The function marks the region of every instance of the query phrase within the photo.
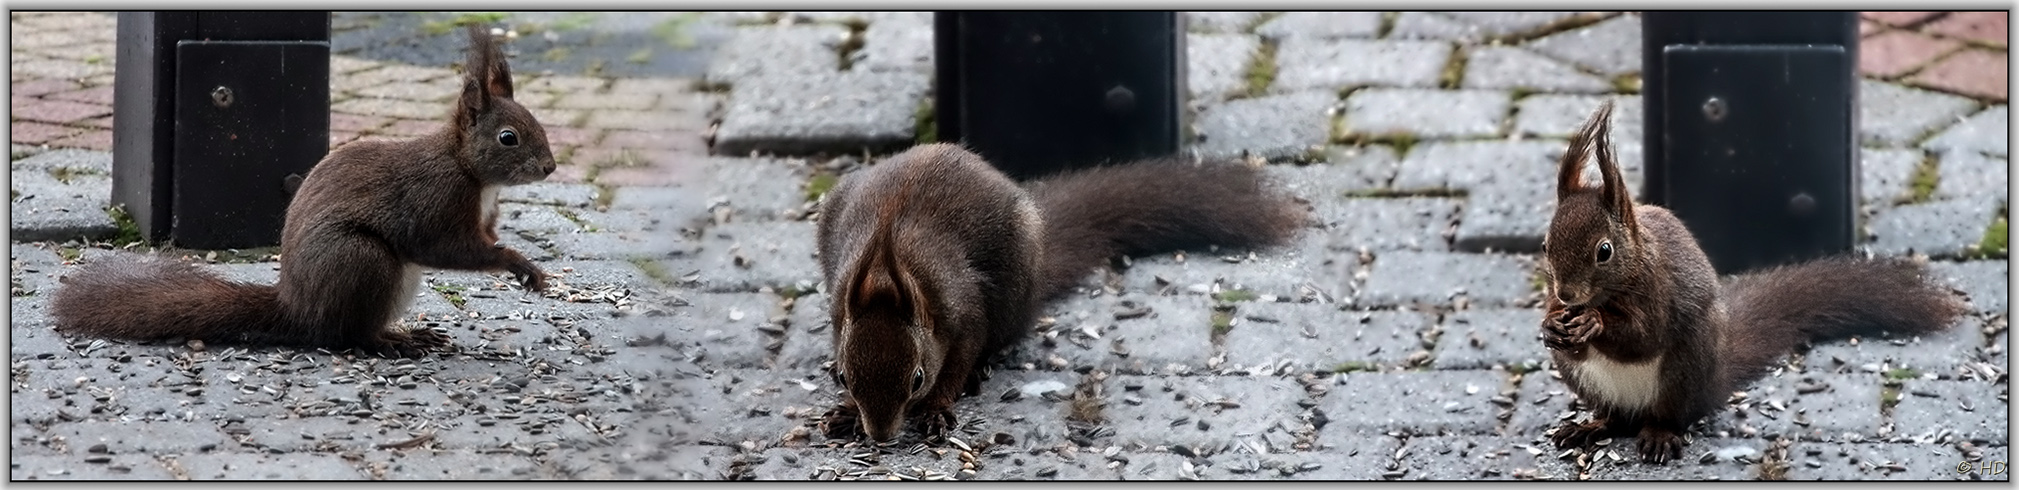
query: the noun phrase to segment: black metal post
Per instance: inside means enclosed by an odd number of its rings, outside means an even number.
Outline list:
[[[118,15],[115,91],[113,203],[124,206],[148,240],[173,239],[178,246],[203,249],[258,247],[277,244],[291,190],[290,180],[297,182],[327,151],[329,119],[329,13],[288,11],[282,12],[123,12]]]
[[[1029,12],[993,12],[961,11],[935,14],[936,71],[935,112],[939,140],[962,142],[1016,179],[1033,177],[1071,168],[1174,154],[1181,148],[1184,124],[1185,64],[1184,31],[1178,12]]]
[[[1642,13],[1645,122],[1645,201],[1670,208],[1687,225],[1720,273],[1733,273],[1844,252],[1854,246],[1858,234],[1856,120],[1857,16],[1852,12],[1687,12]]]

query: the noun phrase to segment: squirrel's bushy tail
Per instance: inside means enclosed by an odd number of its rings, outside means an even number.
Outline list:
[[[1116,254],[1143,255],[1215,245],[1234,248],[1255,248],[1281,244],[1307,223],[1303,205],[1267,182],[1260,168],[1236,162],[1165,158],[1077,170],[1042,178],[1026,186],[1038,205],[1045,221],[1044,264],[1039,286],[1041,297],[1052,298],[1069,291],[1097,267]]]
[[[1724,339],[1730,362],[1725,365],[1727,386],[1736,389],[1756,379],[1783,356],[1805,342],[1890,332],[1896,335],[1918,335],[1948,328],[1964,310],[1964,305],[1944,287],[1929,279],[1923,266],[1905,258],[1861,258],[1853,256],[1834,256],[1732,277],[1720,291],[1728,311]]]
[[[257,340],[284,328],[276,287],[228,281],[190,263],[159,257],[144,258],[112,256],[83,266],[66,277],[51,301],[56,330],[68,333],[135,340],[182,338],[227,341]]]

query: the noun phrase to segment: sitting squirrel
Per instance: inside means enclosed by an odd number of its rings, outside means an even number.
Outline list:
[[[1713,267],[1683,224],[1663,207],[1633,204],[1608,139],[1612,102],[1607,101],[1573,137],[1560,163],[1556,209],[1542,250],[1549,283],[1542,337],[1567,385],[1595,412],[1588,423],[1567,422],[1553,430],[1552,439],[1559,447],[1579,446],[1617,435],[1636,434],[1642,460],[1657,464],[1680,457],[1686,427],[1721,408],[1731,393],[1743,389],[1804,342],[1886,331],[1916,336],[1952,325],[1964,307],[1949,291],[1926,279],[1922,266],[1908,259],[1835,256],[1738,275],[1721,286]],[[1595,159],[1603,179],[1600,187],[1586,187],[1582,167]]]
[[[954,426],[953,404],[960,395],[979,388],[978,367],[994,353],[1023,338],[1045,301],[1069,293],[1087,274],[1117,254],[1142,255],[1204,246],[1259,247],[1282,243],[1307,222],[1306,211],[1297,201],[1266,187],[1258,167],[1236,163],[1153,160],[1067,172],[1036,181],[1023,188],[974,153],[950,144],[919,145],[845,177],[824,196],[817,224],[818,255],[831,299],[835,379],[847,394],[822,422],[830,438],[852,437],[864,433],[878,442],[896,439],[908,414],[922,419],[928,437]]]
[[[226,281],[196,265],[165,258],[113,257],[87,264],[65,278],[51,303],[58,331],[142,340],[178,337],[228,343],[362,349],[388,355],[418,356],[449,341],[434,330],[397,331],[391,327],[416,297],[423,268],[512,272],[527,289],[544,290],[544,271],[517,251],[496,244],[497,194],[501,187],[541,181],[556,168],[542,125],[512,98],[513,88],[507,61],[490,34],[472,25],[463,88],[448,123],[432,135],[404,141],[359,141],[336,148],[312,168],[289,203],[283,226],[278,284],[268,285]]]

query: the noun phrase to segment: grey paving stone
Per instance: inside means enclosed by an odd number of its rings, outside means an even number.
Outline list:
[[[1491,183],[1495,185],[1518,185],[1523,182],[1554,184],[1557,160],[1565,148],[1563,143],[1551,141],[1457,141],[1453,142],[1430,142],[1416,146],[1403,160],[1392,186],[1397,190],[1406,191],[1471,189]]]
[[[821,272],[814,255],[815,224],[803,220],[753,223],[728,223],[713,227],[701,238],[702,248],[693,261],[679,264],[669,263],[666,269],[680,281],[691,282],[703,290],[714,292],[751,292],[763,287],[812,289],[822,282]],[[698,276],[689,281],[690,271]]]
[[[227,449],[239,447],[214,424],[207,422],[168,422],[160,421],[126,422],[89,420],[53,426],[43,433],[50,436],[62,436],[69,447],[69,454],[82,456],[89,448],[99,444],[105,444],[108,452],[114,454],[172,454],[193,452],[207,445]]]
[[[845,449],[816,447],[797,448],[777,447],[765,450],[754,458],[759,461],[751,472],[756,480],[766,481],[773,480],[806,480],[819,478],[828,471],[817,469],[822,467],[841,468],[848,464],[848,457],[855,451]]]
[[[1387,469],[1401,443],[1394,438],[1370,435],[1348,435],[1340,440],[1321,440],[1321,445],[1330,447],[1317,451],[1260,455],[1241,453],[1225,454],[1212,458],[1213,465],[1199,470],[1204,479],[1219,480],[1377,480]],[[1296,470],[1293,474],[1285,475],[1285,470]]]
[[[1609,77],[1642,71],[1641,22],[1637,15],[1624,14],[1586,27],[1557,33],[1526,43],[1526,47],[1557,58],[1566,60]]]
[[[1497,309],[1475,309],[1455,312],[1445,318],[1442,327],[1443,333],[1435,349],[1432,366],[1436,369],[1486,369],[1496,366],[1505,366],[1511,369],[1539,369],[1550,358],[1548,352],[1537,337],[1541,323],[1541,311],[1535,308]]]
[[[206,453],[178,457],[177,461],[189,478],[204,480],[362,480],[367,476],[337,454],[308,453],[258,454],[242,453]]]
[[[1813,441],[1833,441],[1859,438],[1875,440],[1882,422],[1880,385],[1883,377],[1870,373],[1840,374],[1811,372],[1797,375],[1789,373],[1756,381],[1747,388],[1749,406],[1744,418],[1739,418],[1736,408],[1722,411],[1711,426],[1712,430],[1730,431],[1737,427],[1748,426],[1758,430],[1761,438],[1778,435]],[[1778,404],[1787,407],[1788,411],[1770,410],[1761,404]],[[1805,388],[1823,387],[1821,391],[1799,393]]]
[[[1650,465],[1641,461],[1631,438],[1616,438],[1610,450],[1620,452],[1621,460],[1607,459],[1603,462],[1594,463],[1593,480],[1705,480],[1748,481],[1758,479],[1758,459],[1769,443],[1755,439],[1713,438],[1698,438],[1683,448],[1684,458],[1661,465]],[[1749,454],[1751,459],[1741,462],[1715,456],[1720,450],[1729,454]],[[1711,453],[1715,459],[1707,463],[1700,459],[1704,453]]]
[[[1288,362],[1300,371],[1332,371],[1350,367],[1356,369],[1374,368],[1391,369],[1401,366],[1410,355],[1424,348],[1421,336],[1431,323],[1431,319],[1420,313],[1404,311],[1342,311],[1331,305],[1247,302],[1239,305],[1236,314],[1242,321],[1225,338],[1227,362],[1236,366],[1257,366]]]
[[[11,329],[9,345],[12,360],[46,357],[51,358],[67,354],[69,350],[62,336],[53,330],[53,321],[46,310],[47,298],[13,297],[10,306]]]
[[[784,214],[807,207],[805,186],[812,174],[805,165],[795,160],[728,158],[711,158],[704,163],[709,176],[705,190],[688,190],[684,196],[668,196],[678,200],[675,206],[691,206],[704,210],[715,205],[728,205],[732,217],[747,221],[767,221],[781,219]]]
[[[551,465],[559,477],[578,480],[718,480],[727,478],[729,465],[739,456],[733,448],[687,445],[675,446],[645,441],[633,441],[630,445],[592,450],[590,457],[577,457],[559,461]]]
[[[45,151],[38,151],[30,156],[11,161],[10,166],[14,171],[33,170],[47,171],[60,168],[99,174],[109,174],[112,170],[112,154],[108,152],[82,149],[59,148]]]
[[[1426,39],[1451,40],[1467,44],[1476,44],[1496,34],[1487,31],[1484,27],[1465,22],[1449,16],[1447,12],[1428,12],[1415,11],[1398,13],[1387,38],[1410,40]]]
[[[1533,32],[1549,25],[1579,14],[1578,12],[1525,11],[1517,12],[1500,11],[1502,12],[1444,12],[1444,14],[1463,22],[1483,28],[1487,32],[1497,35],[1503,35]]]
[[[1540,251],[1542,240],[1554,211],[1555,190],[1547,186],[1529,182],[1473,188],[1459,220],[1460,225],[1453,238],[1453,249],[1466,252],[1498,252],[1531,253]]]
[[[1126,299],[1151,310],[1142,317],[1116,320],[1111,314],[1104,319],[1098,311],[1090,319],[1093,325],[1111,325],[1096,345],[1107,351],[1109,345],[1117,344],[1129,354],[1125,356],[1111,355],[1106,358],[1106,367],[1129,373],[1150,373],[1165,372],[1167,366],[1176,365],[1202,371],[1213,354],[1212,332],[1213,324],[1211,301],[1203,296],[1183,296],[1137,296]]]
[[[1486,371],[1407,371],[1393,374],[1351,373],[1340,375],[1339,384],[1319,404],[1330,421],[1321,431],[1320,440],[1340,440],[1351,436],[1396,433],[1415,435],[1483,435],[1495,430],[1495,414],[1499,409],[1488,400],[1499,393],[1506,381],[1499,374]]]
[[[1245,291],[1258,297],[1271,296],[1284,301],[1301,301],[1316,294],[1330,292],[1312,290],[1331,278],[1326,268],[1329,255],[1314,236],[1315,230],[1291,245],[1255,251],[1223,250],[1200,250],[1187,254],[1184,262],[1176,261],[1176,253],[1134,259],[1128,272],[1121,277],[1120,286],[1128,293],[1140,292],[1155,295],[1176,294],[1190,296],[1205,296],[1227,291]],[[1241,263],[1229,263],[1230,258],[1239,259]]]
[[[1222,158],[1255,155],[1272,160],[1296,159],[1310,155],[1329,141],[1330,108],[1338,102],[1334,93],[1323,91],[1308,91],[1295,93],[1236,100],[1208,107],[1200,114],[1195,135],[1198,139],[1193,151],[1206,158]]]
[[[1122,445],[1165,446],[1183,445],[1202,455],[1213,455],[1243,447],[1271,452],[1288,452],[1293,438],[1286,428],[1299,426],[1297,401],[1305,399],[1304,389],[1296,381],[1273,377],[1184,376],[1176,377],[1153,377],[1117,376],[1107,380],[1105,418],[1115,432],[1114,440]]]
[[[305,417],[292,419],[254,418],[246,419],[241,424],[228,424],[228,428],[245,430],[241,439],[248,449],[281,452],[308,452],[324,445],[349,451],[370,450],[376,444],[408,439],[412,436],[401,431],[383,433],[367,425],[355,424],[356,420],[346,417]]]
[[[1938,199],[1970,199],[2005,202],[2007,195],[2009,165],[2006,159],[1990,157],[1974,152],[1952,152],[1941,155],[1937,168],[1939,172],[1938,185],[1933,196]]]
[[[1861,363],[1880,363],[1889,369],[1906,368],[1919,373],[1953,375],[1967,364],[1982,361],[1983,349],[1986,345],[1981,318],[1965,315],[1941,331],[1913,336],[1894,334],[1864,336],[1859,344],[1853,345],[1846,342],[1834,342],[1816,346],[1811,352],[1810,356],[1831,355],[1841,359],[1854,359]]]
[[[10,463],[10,479],[14,481],[35,480],[170,480],[176,478],[166,467],[151,454],[123,454],[103,456],[104,462],[87,462],[85,456],[26,455],[17,453],[12,455]]]
[[[1945,129],[1923,144],[1923,148],[1944,153],[1963,151],[1977,152],[2006,157],[2009,137],[2009,110],[2007,105],[1997,105],[1976,113],[1963,121]]]
[[[581,225],[549,206],[531,205],[511,203],[500,203],[498,210],[498,226],[501,232],[525,232],[540,235],[549,235],[573,232],[581,229]]]
[[[1265,168],[1286,191],[1309,200],[1326,195],[1340,195],[1357,191],[1367,191],[1386,188],[1397,172],[1400,161],[1392,147],[1384,145],[1353,146],[1333,145],[1326,148],[1323,160],[1303,165],[1272,165]]]
[[[742,156],[753,152],[779,154],[882,152],[907,146],[914,141],[916,109],[930,88],[928,75],[914,72],[845,72],[760,77],[741,81],[733,89],[711,151],[716,154]]]
[[[1615,105],[1610,136],[1616,146],[1639,146],[1643,141],[1645,115],[1642,96],[1636,95],[1586,95],[1549,93],[1532,95],[1518,101],[1514,123],[1514,133],[1518,134],[1556,138],[1567,138],[1578,130],[1605,99],[1612,99]]]
[[[1187,84],[1191,99],[1217,101],[1246,88],[1246,77],[1248,68],[1261,42],[1254,35],[1240,34],[1208,34],[1192,33],[1187,35],[1186,43],[1187,57]]]
[[[499,192],[500,202],[511,202],[529,204],[538,204],[584,208],[593,206],[597,202],[599,191],[594,185],[551,182],[539,182],[523,185],[506,187]]]
[[[1379,34],[1383,12],[1322,12],[1300,11],[1286,13],[1256,27],[1255,33],[1271,39],[1301,38],[1306,39],[1364,38],[1373,38]]]
[[[1860,148],[1860,200],[1865,203],[1888,204],[1907,197],[1909,193],[1909,185],[1916,168],[1924,158],[1923,152],[1915,150]]]
[[[1871,80],[1860,79],[1858,89],[1859,142],[1863,145],[1893,147],[1909,146],[1939,129],[1953,124],[1965,115],[1976,110],[1977,104],[1968,98]]]
[[[1507,435],[1524,439],[1527,443],[1552,455],[1561,450],[1549,443],[1545,434],[1547,430],[1558,425],[1568,416],[1576,416],[1571,403],[1577,398],[1565,381],[1553,375],[1553,368],[1523,374],[1511,416],[1505,429]]]
[[[889,17],[872,22],[863,32],[863,46],[853,55],[857,58],[854,66],[873,71],[905,71],[923,73],[930,73],[934,65],[933,24],[929,15],[921,21],[914,17]]]
[[[768,357],[767,346],[783,339],[762,330],[780,328],[774,318],[782,315],[774,296],[759,294],[737,293],[730,294],[693,293],[686,296],[693,306],[675,311],[672,321],[658,321],[669,340],[690,347],[685,350],[711,362],[738,368],[762,367]]]
[[[1317,215],[1333,233],[1328,248],[1335,251],[1376,250],[1446,251],[1450,249],[1445,234],[1455,220],[1462,201],[1458,199],[1413,197],[1405,198],[1353,198],[1338,196],[1311,196]]]
[[[790,77],[832,73],[839,69],[839,57],[836,50],[849,34],[845,27],[834,25],[796,25],[786,26],[738,27],[709,64],[704,80],[713,84],[740,84],[753,78],[780,76]]]
[[[1945,480],[1968,479],[1967,475],[1956,472],[1957,464],[1965,460],[1951,448],[1931,448],[1926,445],[1882,443],[1798,442],[1790,447],[1790,456],[1797,462],[1789,466],[1788,480]]]
[[[1878,211],[1867,223],[1874,238],[1870,245],[1872,250],[1883,255],[1898,255],[1910,252],[1924,254],[1938,258],[1954,257],[1967,251],[1967,247],[1979,243],[1997,210],[1997,203],[1976,199],[1957,199],[1901,206]]]
[[[515,454],[485,453],[468,450],[446,450],[412,454],[390,451],[377,451],[365,453],[364,461],[368,464],[380,464],[385,468],[385,480],[514,480],[545,476],[541,471],[539,462],[529,457]]]
[[[1424,139],[1491,136],[1499,133],[1500,123],[1508,114],[1510,95],[1503,91],[1473,90],[1439,90],[1370,88],[1354,92],[1345,102],[1346,111],[1341,129],[1345,135],[1364,135],[1373,136],[1405,134]],[[1439,108],[1434,111],[1424,110],[1430,107]]]
[[[1142,303],[1151,296],[1144,294],[1128,294],[1129,307],[1121,306],[1122,297],[1114,294],[1092,294],[1077,292],[1043,306],[1038,320],[1028,339],[1006,350],[996,365],[1008,368],[1046,372],[1116,365],[1119,355],[1112,352],[1118,345],[1125,351],[1134,352],[1127,339],[1116,339],[1115,331],[1120,328],[1115,313],[1149,307]],[[1144,364],[1140,370],[1154,370],[1137,358],[1134,363]],[[1204,348],[1212,348],[1209,342]],[[1196,313],[1202,317],[1207,313]]]
[[[537,263],[552,260],[557,257],[554,251],[545,243],[551,243],[549,239],[542,237],[529,238],[516,233],[499,234],[499,239],[496,245],[501,245],[519,252],[527,258]],[[535,243],[534,238],[540,239]]]
[[[622,233],[653,232],[676,233],[681,228],[698,229],[705,216],[701,211],[702,207],[697,204],[684,210],[672,209],[641,210],[637,209],[612,209],[605,211],[586,209],[571,210],[575,220],[580,223],[583,231],[594,232],[613,232]]]
[[[62,265],[63,259],[57,252],[53,244],[17,242],[10,244],[10,255],[13,265],[10,269],[10,278],[19,283],[24,290],[21,294],[40,295],[53,294],[59,284],[58,277],[67,271],[67,267]]]
[[[1468,89],[1521,89],[1556,92],[1599,93],[1609,92],[1613,88],[1608,81],[1580,71],[1570,65],[1521,48],[1485,46],[1467,50],[1465,69],[1460,87]]]
[[[1532,260],[1526,256],[1412,252],[1392,251],[1377,255],[1372,265],[1365,288],[1352,304],[1362,307],[1419,304],[1446,304],[1456,295],[1462,293],[1476,306],[1510,305],[1531,293],[1530,278]]]
[[[1905,381],[1899,403],[1893,408],[1892,419],[1899,434],[1917,438],[1934,436],[1939,433],[1952,431],[1957,438],[1974,441],[1978,444],[2009,445],[2008,402],[2000,399],[2009,396],[2009,385],[2002,383],[1993,384],[1974,380],[1960,381],[1913,379]]]
[[[19,241],[60,241],[81,238],[105,239],[116,233],[116,225],[104,208],[109,207],[111,179],[108,173],[66,174],[62,181],[48,170],[27,169],[10,172],[11,199],[10,238]]]
[[[697,246],[691,241],[676,234],[660,232],[585,232],[558,234],[548,237],[556,251],[567,259],[584,260],[642,259],[686,256],[692,254]]]
[[[1531,454],[1525,449],[1530,447],[1525,438],[1488,436],[1460,435],[1410,438],[1399,451],[1401,455],[1398,471],[1404,472],[1397,480],[1422,481],[1511,480],[1517,472],[1547,478],[1575,477],[1575,471],[1567,464],[1554,458],[1556,452],[1546,451],[1541,454]],[[1383,474],[1377,473],[1372,477],[1383,478]]]
[[[775,365],[782,369],[815,370],[832,358],[833,326],[829,306],[832,298],[824,293],[808,293],[795,298],[790,313],[786,319],[786,335]]]
[[[1934,261],[1927,266],[1932,277],[1967,294],[1973,311],[1984,313],[2007,313],[2008,309],[2009,280],[2008,273],[2009,262],[2005,260],[1982,260],[1960,262]]]
[[[1442,42],[1382,40],[1328,40],[1285,39],[1279,46],[1277,56],[1278,75],[1272,86],[1273,91],[1292,92],[1316,89],[1334,91],[1356,86],[1434,87],[1453,49],[1450,44]]]
[[[1231,11],[1205,11],[1203,12],[1183,12],[1184,20],[1188,30],[1192,32],[1211,33],[1244,33],[1265,12]]]

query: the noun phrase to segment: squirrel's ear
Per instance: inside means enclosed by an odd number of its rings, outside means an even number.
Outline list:
[[[491,52],[488,56],[488,62],[484,70],[484,79],[488,95],[507,99],[513,99],[513,84],[508,62],[501,46],[494,42],[488,43],[488,48]]]
[[[865,257],[863,267],[859,268],[851,287],[848,304],[851,316],[873,313],[885,315],[893,314],[908,315],[912,313],[913,303],[896,264],[882,257]]]
[[[1592,135],[1592,152],[1599,167],[1602,179],[1602,201],[1608,212],[1617,218],[1629,229],[1635,227],[1632,196],[1624,179],[1613,151],[1610,139],[1610,116],[1613,104],[1611,100],[1607,100],[1600,110],[1600,116],[1594,116],[1603,120],[1596,132]]]
[[[464,66],[463,88],[458,101],[458,122],[469,122],[462,118],[488,111],[493,84],[489,81],[494,55],[494,47],[490,35],[477,25],[471,24],[467,29],[470,43]]]

